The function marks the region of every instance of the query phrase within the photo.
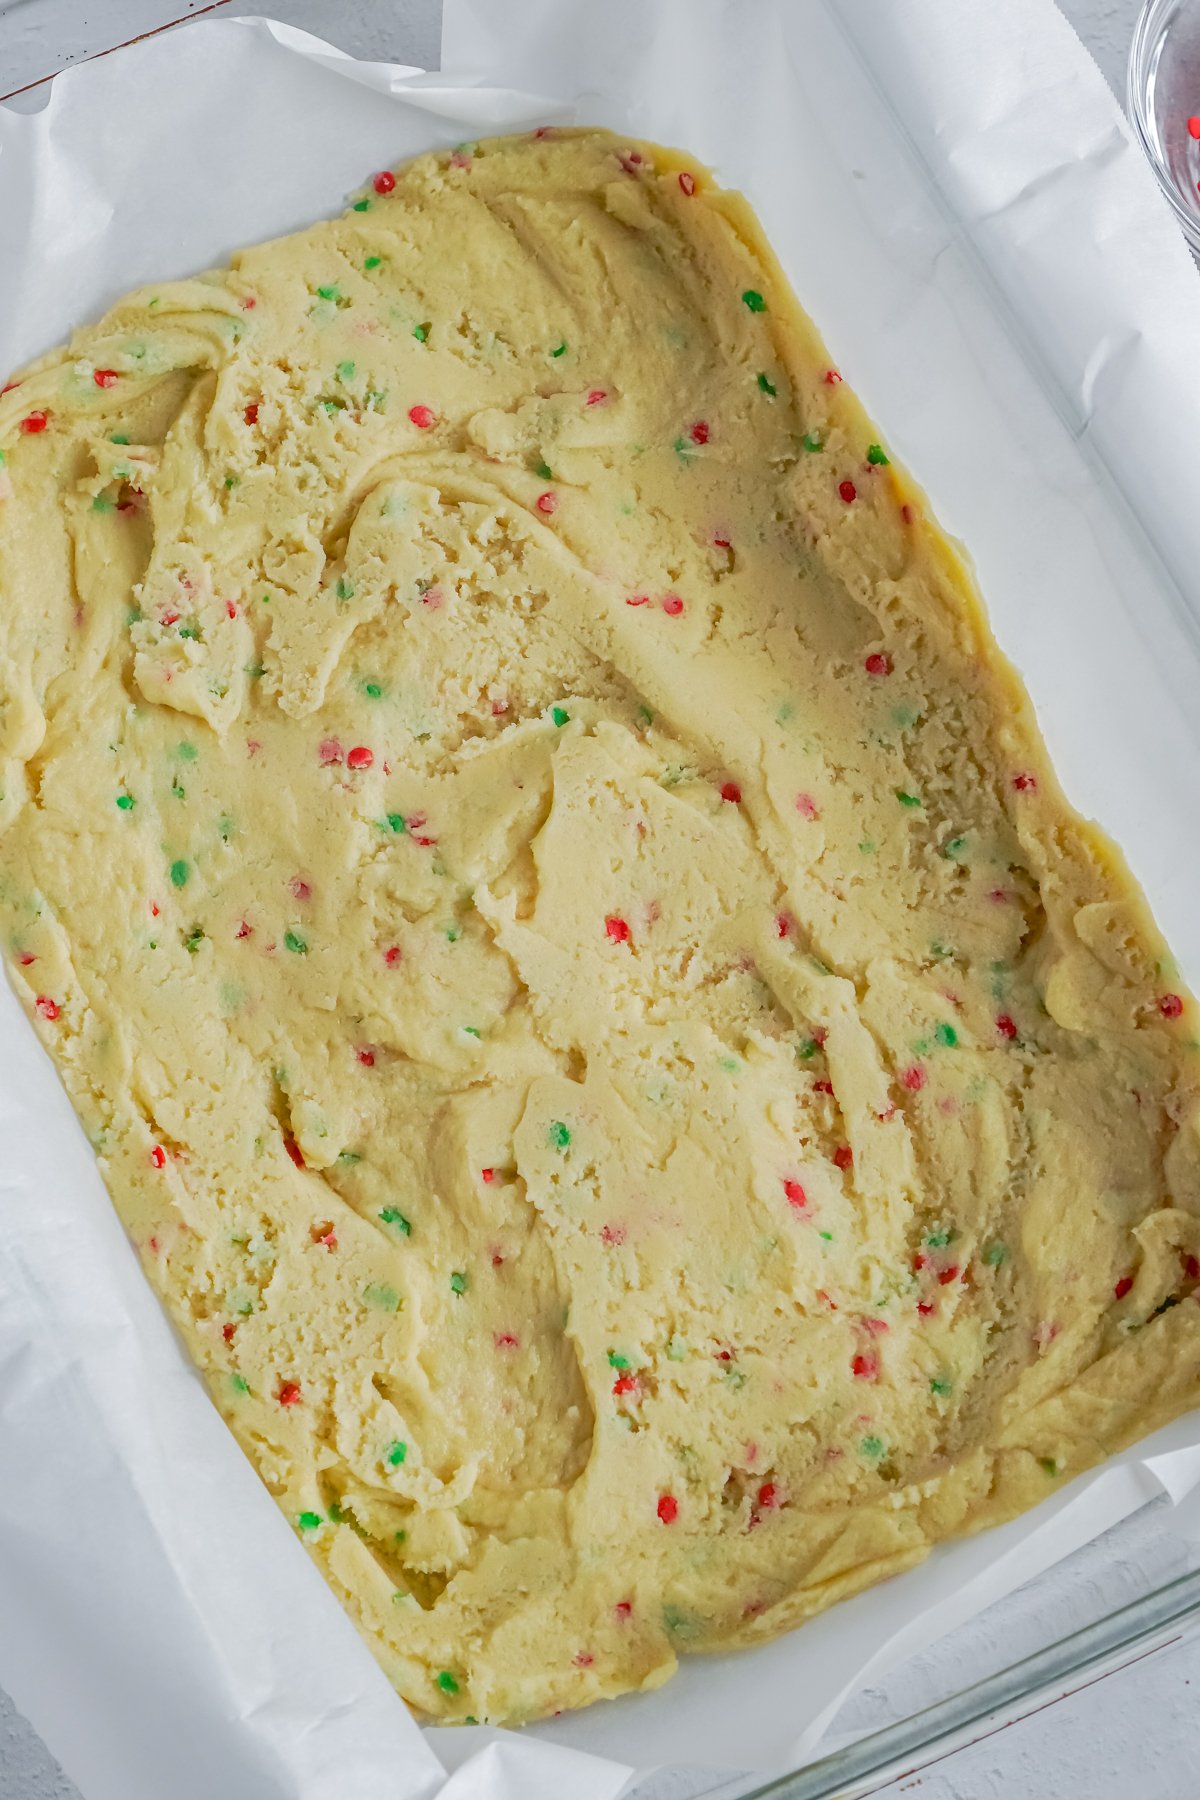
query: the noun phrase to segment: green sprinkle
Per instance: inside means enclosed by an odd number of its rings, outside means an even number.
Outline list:
[[[742,292],[741,298],[743,302],[752,313],[763,313],[766,309],[766,303],[762,294],[756,290],[749,289]]]
[[[1053,1478],[1058,1476],[1059,1472],[1058,1466],[1055,1460],[1051,1458],[1038,1458],[1039,1466],[1045,1471],[1047,1475]]]
[[[290,952],[300,955],[308,955],[308,944],[303,937],[293,931],[289,930],[285,933],[284,940],[285,946]]]
[[[548,1138],[551,1146],[561,1151],[565,1151],[569,1147],[572,1137],[570,1129],[564,1122],[554,1120],[549,1127]]]
[[[391,1206],[383,1207],[379,1214],[381,1221],[388,1225],[393,1226],[405,1236],[410,1236],[412,1231],[411,1223],[399,1210]]]
[[[195,925],[184,940],[186,948],[189,954],[194,955],[198,952],[199,946],[206,936],[200,925]]]
[[[448,943],[454,943],[458,941],[461,935],[459,927],[455,924],[451,923],[443,928],[443,933]]]
[[[177,744],[175,753],[178,759],[187,762],[197,761],[198,751],[195,745],[189,741],[185,740]]]
[[[741,1066],[739,1061],[736,1057],[730,1056],[725,1056],[718,1059],[718,1065],[724,1072],[732,1074],[739,1072]]]
[[[179,627],[178,635],[183,639],[197,641],[199,637],[199,632],[197,627],[194,623],[188,622]]]
[[[353,380],[356,374],[356,363],[352,360],[346,360],[337,364],[335,372],[338,380],[346,385]]]
[[[362,685],[362,691],[366,697],[373,699],[379,699],[382,695],[382,687],[378,682],[370,681],[365,681]]]
[[[449,1695],[453,1695],[459,1693],[459,1684],[454,1675],[449,1670],[441,1670],[435,1678],[435,1683],[440,1690]]]
[[[818,1234],[823,1241],[833,1242],[833,1234],[827,1230],[820,1230]]]
[[[1007,1258],[1008,1254],[1007,1247],[999,1241],[995,1241],[986,1247],[983,1259],[986,1264],[992,1267],[999,1267]]]
[[[552,357],[558,358],[565,354],[568,347],[565,340],[561,340],[557,346],[550,351]]]
[[[302,1531],[309,1531],[316,1530],[322,1523],[321,1517],[317,1512],[305,1511],[298,1515],[297,1524]]]
[[[373,254],[367,256],[364,260],[364,270],[371,271],[377,268],[381,265],[383,259],[378,255]]]
[[[535,473],[542,479],[547,480],[553,479],[553,472],[548,464],[543,460],[536,465]]]
[[[941,854],[947,859],[957,859],[963,851],[967,841],[965,835],[959,835],[948,840],[942,848]]]
[[[653,723],[654,717],[653,711],[643,703],[638,706],[636,714],[639,725],[644,728],[649,726]]]
[[[400,1304],[399,1296],[391,1286],[384,1284],[371,1284],[363,1289],[363,1298],[370,1307],[393,1313],[398,1312]]]
[[[233,474],[229,474],[225,476],[223,485],[227,489],[231,489],[240,484],[240,477]]]
[[[925,1240],[926,1246],[932,1248],[942,1248],[948,1246],[952,1240],[953,1234],[951,1230],[945,1229],[928,1235]]]
[[[452,1272],[450,1279],[450,1287],[455,1294],[460,1296],[467,1291],[468,1283],[468,1276],[462,1272]]]
[[[362,1161],[361,1154],[349,1149],[343,1149],[338,1153],[337,1162],[343,1166],[352,1166]]]
[[[127,434],[119,433],[115,433],[110,435],[109,441],[115,445],[126,446],[131,442]]]
[[[244,1394],[249,1392],[249,1385],[245,1378],[239,1374],[233,1374],[230,1378],[230,1385],[233,1390],[238,1393]]]
[[[757,385],[761,391],[771,397],[775,397],[777,393],[776,387],[765,373],[760,372],[757,377]]]
[[[336,586],[336,594],[338,599],[343,601],[352,598],[355,592],[354,584],[347,577],[343,576],[338,579]]]
[[[887,466],[890,460],[879,444],[871,444],[867,451],[867,460],[869,464],[877,466]]]
[[[919,807],[923,804],[919,797],[901,789],[896,789],[896,797],[901,805],[910,808]]]
[[[938,1376],[931,1379],[930,1384],[930,1390],[935,1395],[944,1397],[952,1392],[952,1381],[947,1377]]]
[[[552,721],[556,727],[561,728],[570,720],[570,714],[562,707],[557,705],[551,708],[551,717]]]
[[[406,832],[406,822],[404,816],[398,813],[387,813],[386,822],[391,831],[398,834]]]
[[[631,1365],[628,1357],[609,1349],[607,1353],[607,1359],[609,1366],[621,1372],[628,1371]]]
[[[345,1515],[344,1510],[338,1502],[331,1502],[328,1509],[330,1521],[336,1523],[341,1522]]]
[[[809,1060],[816,1055],[819,1047],[816,1041],[810,1038],[796,1047],[796,1054],[799,1060]]]
[[[863,1456],[873,1460],[877,1460],[882,1457],[885,1448],[882,1440],[878,1436],[870,1435],[863,1438],[860,1443],[860,1450]]]
[[[189,862],[180,858],[171,864],[169,872],[171,883],[176,889],[182,889],[187,883],[191,872]]]
[[[422,343],[426,342],[428,338],[430,327],[429,323],[420,323],[413,328],[412,335],[418,341]]]
[[[956,1047],[959,1041],[956,1029],[948,1023],[943,1022],[937,1025],[934,1032],[934,1037],[937,1043],[946,1048]]]
[[[407,1446],[405,1442],[398,1440],[392,1443],[386,1453],[386,1461],[389,1466],[395,1468],[404,1463],[407,1453]]]
[[[370,200],[364,197],[358,200],[353,203],[353,210],[362,213],[369,209],[371,204]]]
[[[337,302],[342,298],[339,286],[335,284],[317,286],[316,292],[319,298],[328,301]]]
[[[460,1027],[463,1033],[477,1040],[480,1039],[481,1035],[479,1028],[468,1025]]]
[[[134,808],[135,802],[132,796],[123,793],[116,797],[116,805],[123,811],[129,812]]]
[[[94,497],[92,501],[92,511],[106,515],[114,510],[114,503],[110,497],[102,494]]]
[[[809,432],[804,435],[801,440],[802,446],[807,452],[814,453],[822,451],[824,447],[823,442],[817,434]]]

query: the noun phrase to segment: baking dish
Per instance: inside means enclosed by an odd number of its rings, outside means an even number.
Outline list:
[[[899,1717],[881,1731],[774,1782],[706,1783],[691,1790],[698,1794],[811,1796],[860,1791],[863,1782],[877,1781],[890,1769],[916,1766],[944,1752],[953,1744],[1012,1715],[1031,1709],[1108,1667],[1178,1637],[1193,1626],[1200,1603],[1199,1575],[1166,1533],[1156,1530],[1154,1554],[1147,1557],[1139,1535],[1139,1560],[1132,1586],[1145,1590],[1138,1595],[1126,1589],[1109,1610],[1101,1605],[1084,1617],[1072,1605],[1072,1590],[1080,1584],[1079,1563],[1099,1554],[1094,1546],[1040,1578],[1021,1632],[997,1623],[998,1644],[969,1669],[978,1679],[949,1693],[937,1683],[937,1668],[927,1667],[921,1676],[929,1684],[916,1694],[908,1693]],[[1114,1571],[1125,1567],[1121,1543],[1129,1533],[1141,1534],[1141,1524],[1130,1523],[1100,1543]],[[947,1644],[935,1662],[945,1670],[966,1655]],[[650,1799],[655,1787],[644,1782],[636,1791]],[[1075,1629],[1064,1632],[1063,1621],[1068,1614]]]

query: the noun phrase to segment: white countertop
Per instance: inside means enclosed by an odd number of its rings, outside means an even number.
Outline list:
[[[1200,1789],[1200,1713],[1192,1687],[1200,1691],[1200,1637],[1148,1657],[878,1792],[877,1800],[1058,1800],[1180,1800]],[[85,8],[75,0],[0,0],[0,93],[10,93],[69,60],[111,46],[180,15],[202,10],[206,0],[103,0]],[[354,54],[427,66],[437,62],[440,0],[391,0],[387,11],[374,0],[230,0],[226,13],[269,12],[325,36]],[[0,1800],[79,1800],[78,1792],[0,1690]],[[1123,96],[1125,56],[1141,0],[1060,0],[1061,6],[1119,96]],[[854,1708],[860,1728],[904,1705],[904,1670]],[[981,1623],[956,1634],[951,1667],[971,1662],[973,1637],[982,1646],[995,1629]],[[1063,1631],[1096,1612],[1093,1568],[1090,1611],[1061,1620]],[[1078,1582],[1082,1596],[1090,1590],[1086,1569]]]

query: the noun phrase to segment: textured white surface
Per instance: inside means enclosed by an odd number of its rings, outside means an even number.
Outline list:
[[[1026,1800],[1077,1793],[1103,1800],[1136,1793],[1138,1800],[1171,1800],[1194,1791],[1200,1727],[1189,1684],[1200,1684],[1200,1642],[1158,1655],[881,1793],[891,1800],[903,1793],[919,1793],[921,1800],[985,1800],[1001,1794]],[[184,0],[115,0],[0,0],[0,92],[8,92],[67,62],[151,28],[185,9]],[[329,38],[355,54],[429,65],[437,57],[438,0],[274,0],[274,4],[242,5],[235,0],[225,12],[270,11]],[[997,1627],[990,1621],[967,1630],[854,1705],[854,1724],[860,1729],[894,1715],[920,1693],[947,1690],[965,1670],[996,1666],[987,1649]],[[0,1694],[0,1800],[75,1800],[76,1791],[57,1769],[41,1745]],[[1097,1615],[1114,1583],[1124,1583],[1126,1598],[1136,1591],[1145,1537],[1122,1534],[1122,1558],[1115,1571],[1102,1546],[1093,1547],[1073,1564],[1074,1584],[1060,1627]],[[1124,58],[1139,0],[1062,0],[1062,5],[1118,93],[1122,91]],[[1022,1617],[1019,1595],[1006,1607],[1004,1642],[1019,1646]],[[200,11],[204,0],[194,0],[188,11]]]

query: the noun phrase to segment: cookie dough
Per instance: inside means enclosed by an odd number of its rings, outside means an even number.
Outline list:
[[[547,132],[428,156],[370,181],[341,218],[239,254],[229,270],[142,290],[20,376],[0,400],[1,923],[12,979],[63,1074],[138,1254],[241,1444],[405,1699],[440,1719],[521,1720],[665,1681],[683,1654],[758,1642],[921,1558],[937,1540],[1006,1518],[1200,1398],[1200,1148],[1193,1010],[1118,853],[1068,808],[1049,768],[1026,697],[988,635],[969,576],[797,307],[747,207],[680,154],[594,132]]]

